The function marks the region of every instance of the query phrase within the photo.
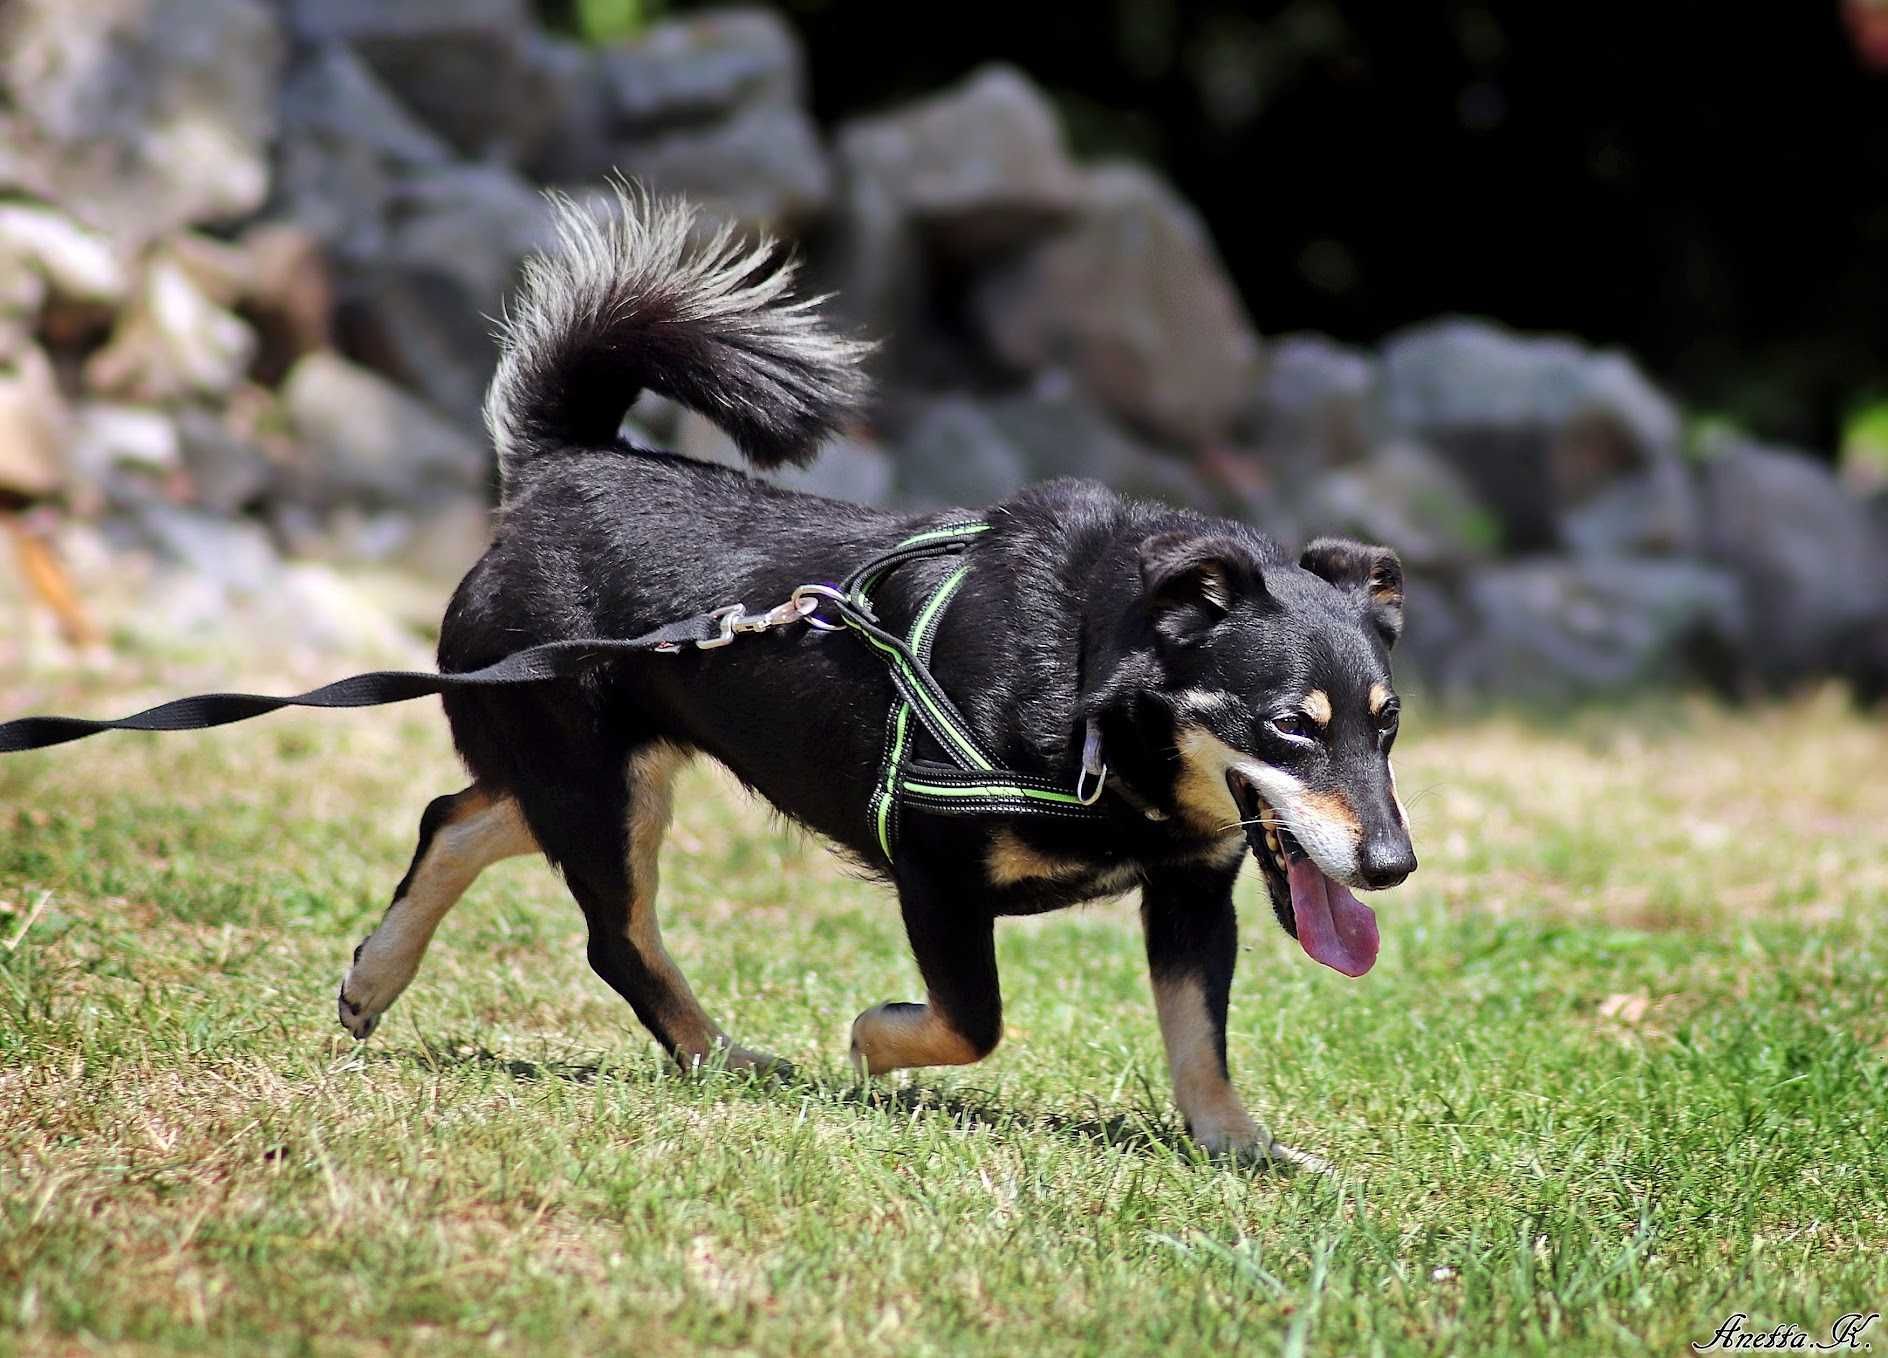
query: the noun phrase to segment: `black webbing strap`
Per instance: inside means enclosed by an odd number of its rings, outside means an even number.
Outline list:
[[[290,697],[220,692],[173,700],[117,720],[98,720],[58,716],[30,716],[0,723],[0,754],[53,746],[106,731],[127,730],[165,732],[208,728],[245,720],[289,707],[339,709],[390,704],[455,690],[511,686],[567,677],[619,655],[672,650],[717,639],[723,631],[717,611],[682,620],[632,639],[577,639],[546,643],[518,651],[483,669],[458,673],[380,671],[354,675]]]

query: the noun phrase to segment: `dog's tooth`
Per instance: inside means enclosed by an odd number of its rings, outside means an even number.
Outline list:
[[[1279,839],[1275,831],[1268,830],[1266,834],[1266,842],[1269,848],[1273,850],[1275,854],[1280,850],[1281,846]]]

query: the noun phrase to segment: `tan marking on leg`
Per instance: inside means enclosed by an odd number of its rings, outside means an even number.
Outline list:
[[[462,794],[449,819],[438,827],[411,871],[402,894],[392,904],[377,927],[363,943],[342,985],[342,1022],[357,1036],[364,1036],[412,980],[439,924],[484,868],[502,859],[538,850],[516,802],[507,796],[496,796],[475,786]]]
[[[1156,1010],[1172,1078],[1175,1099],[1194,1139],[1208,1151],[1270,1154],[1271,1136],[1249,1116],[1227,1078],[1219,1060],[1203,987],[1195,977],[1172,979],[1155,978],[1153,985]]]
[[[1322,689],[1314,689],[1307,692],[1302,702],[1302,706],[1307,716],[1314,722],[1321,726],[1328,726],[1332,716],[1332,706],[1328,695]]]
[[[631,891],[627,932],[630,943],[664,991],[662,1011],[663,1026],[684,1065],[700,1065],[721,1051],[729,1068],[773,1069],[784,1066],[778,1059],[734,1044],[706,1013],[664,947],[656,910],[659,881],[659,848],[673,815],[673,778],[692,756],[690,750],[662,741],[639,750],[629,761],[627,773],[630,790],[628,845]]]
[[[951,1027],[932,1002],[921,1005],[881,1004],[860,1014],[853,1025],[851,1051],[853,1064],[860,1073],[873,1076],[901,1068],[972,1064],[986,1054]]]
[[[1369,710],[1372,716],[1378,715],[1393,696],[1392,691],[1384,684],[1380,682],[1373,684],[1369,694]]]

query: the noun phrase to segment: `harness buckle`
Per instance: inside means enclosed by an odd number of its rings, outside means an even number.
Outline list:
[[[842,630],[844,623],[827,623],[816,614],[822,601],[832,601],[843,606],[850,606],[852,601],[842,592],[829,586],[814,584],[805,584],[794,589],[789,603],[801,609],[800,615],[809,626],[820,631],[830,632]]]

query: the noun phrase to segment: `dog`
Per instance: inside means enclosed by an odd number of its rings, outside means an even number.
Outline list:
[[[664,948],[657,916],[658,857],[678,771],[695,756],[715,760],[779,811],[894,887],[926,996],[866,1009],[851,1026],[851,1059],[862,1076],[982,1060],[1003,1035],[994,923],[1138,889],[1155,1006],[1180,1114],[1207,1152],[1267,1158],[1292,1155],[1247,1113],[1228,1078],[1225,1033],[1237,943],[1233,887],[1250,848],[1279,923],[1315,961],[1359,977],[1379,951],[1375,916],[1352,892],[1397,886],[1417,865],[1389,760],[1400,716],[1389,656],[1405,622],[1403,569],[1390,549],[1328,538],[1293,557],[1249,525],[1122,497],[1095,482],[1060,480],[1029,488],[978,516],[988,527],[953,556],[915,560],[885,575],[870,601],[886,630],[902,631],[951,570],[964,576],[935,623],[930,671],[1001,765],[1075,789],[1098,761],[1107,771],[1081,816],[900,812],[895,852],[870,825],[897,695],[883,657],[842,630],[790,625],[719,648],[620,658],[550,684],[446,694],[445,710],[472,784],[426,808],[411,865],[378,927],[358,946],[338,996],[341,1023],[364,1040],[413,977],[438,923],[485,866],[537,852],[560,870],[587,922],[587,960],[678,1063],[773,1071],[783,1063],[731,1040],[706,1013]],[[699,231],[692,209],[620,186],[612,212],[554,201],[559,244],[528,262],[485,407],[503,486],[492,544],[451,597],[437,651],[442,672],[474,671],[528,645],[571,638],[623,637],[737,601],[784,599],[807,582],[831,581],[912,536],[966,521],[964,512],[911,516],[795,493],[729,468],[637,446],[618,435],[629,405],[648,388],[716,421],[756,469],[805,462],[862,408],[868,345],[825,329],[812,301],[793,301],[794,264],[767,242]],[[912,749],[935,756],[935,735],[914,722]]]

